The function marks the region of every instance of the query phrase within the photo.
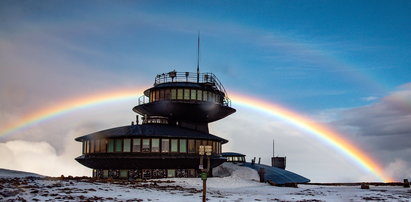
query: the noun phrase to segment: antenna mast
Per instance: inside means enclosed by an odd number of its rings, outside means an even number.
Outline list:
[[[273,141],[273,157],[275,157],[274,150],[274,138]]]
[[[198,33],[198,44],[197,59],[197,83],[199,83],[200,70],[199,69],[199,59],[200,45],[200,33]]]

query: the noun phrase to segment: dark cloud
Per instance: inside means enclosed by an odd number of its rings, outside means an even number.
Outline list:
[[[383,98],[378,102],[369,106],[351,109],[342,113],[342,119],[341,124],[353,127],[358,128],[358,135],[363,136],[389,136],[393,140],[399,140],[398,145],[411,146],[411,140],[406,143],[402,142],[403,138],[411,136],[411,83],[403,86],[398,90]]]

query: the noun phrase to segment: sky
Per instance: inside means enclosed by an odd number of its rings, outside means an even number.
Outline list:
[[[81,143],[74,141],[75,137],[110,128],[130,124],[136,115],[132,110],[143,90],[152,86],[156,75],[174,70],[184,72],[195,72],[197,60],[197,35],[201,34],[200,67],[201,72],[213,72],[223,84],[228,94],[237,94],[277,104],[333,129],[360,148],[383,167],[384,173],[397,180],[411,178],[411,95],[410,63],[411,45],[410,1],[246,1],[16,1],[0,1],[0,129],[20,121],[24,115],[77,98],[125,89],[135,89],[135,98],[95,105],[71,111],[0,136],[0,167],[56,176],[63,174],[90,175],[91,171],[73,160],[81,154]],[[229,140],[223,147],[223,151],[234,151],[246,154],[248,159],[261,157],[263,163],[270,164],[273,138],[275,141],[275,155],[287,156],[287,168],[316,182],[379,181],[377,177],[323,141],[265,112],[241,105],[233,101],[232,105],[238,112],[222,120],[209,124],[211,133]]]

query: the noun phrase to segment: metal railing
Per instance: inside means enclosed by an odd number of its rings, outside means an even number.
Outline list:
[[[221,83],[219,79],[212,73],[205,73],[183,72],[179,72],[174,71],[170,72],[161,74],[158,74],[155,78],[154,86],[164,83],[181,82],[202,83],[206,83],[210,84],[218,90],[224,93],[225,95],[224,99],[223,100],[223,105],[231,107],[231,101],[228,97],[227,93],[224,87]]]

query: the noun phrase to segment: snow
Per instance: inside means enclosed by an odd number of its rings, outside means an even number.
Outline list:
[[[7,176],[10,171],[0,170],[0,201],[16,200],[41,201],[85,201],[90,200],[97,201],[165,201],[169,202],[174,201],[184,202],[201,201],[202,193],[202,181],[198,178],[183,178],[163,179],[143,181],[120,181],[98,180],[82,177],[69,178],[27,177],[25,173],[14,172],[14,178]],[[400,186],[370,186],[370,189],[362,189],[358,186],[340,186],[298,185],[298,188],[282,187],[276,187],[263,183],[257,182],[258,176],[253,169],[242,167],[236,167],[236,165],[223,165],[222,172],[220,169],[220,176],[226,177],[215,177],[207,179],[207,195],[208,201],[359,201],[374,200],[397,201],[411,201],[411,189]]]
[[[44,176],[40,175],[34,173],[19,171],[4,169],[0,168],[0,178],[12,178],[33,177],[42,177]]]

